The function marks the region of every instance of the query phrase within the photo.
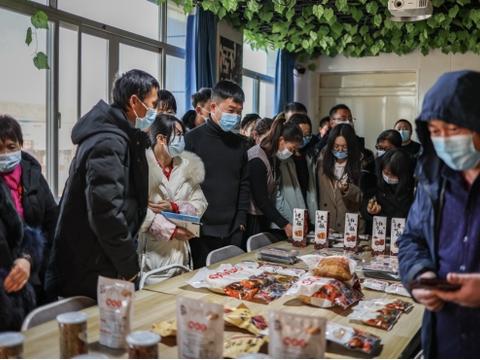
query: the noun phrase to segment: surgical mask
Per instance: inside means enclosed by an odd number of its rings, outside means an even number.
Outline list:
[[[136,120],[135,127],[141,130],[143,130],[149,128],[155,120],[157,115],[157,111],[153,108],[149,108],[142,102],[141,102],[143,106],[148,110],[143,118],[138,117],[138,116],[134,109],[134,113],[136,116]]]
[[[228,113],[222,113],[221,119],[220,120],[219,125],[224,132],[227,132],[235,130],[238,126],[240,122],[240,115],[236,114]]]
[[[399,130],[400,136],[401,134],[402,142],[406,142],[410,140],[411,133],[410,130]]]
[[[303,141],[301,147],[302,148],[306,147],[308,145],[312,138],[312,135],[308,135],[303,137]]]
[[[0,156],[0,173],[8,173],[14,170],[16,167],[21,161],[21,150],[13,152],[2,154]]]
[[[473,135],[456,135],[455,136],[445,137],[432,137],[432,142],[438,157],[444,161],[447,166],[456,171],[462,171],[474,168],[480,163],[480,151],[476,151],[473,141]]]
[[[386,175],[382,172],[382,176],[384,181],[388,184],[391,185],[395,185],[399,183],[399,179],[397,178],[393,178]]]
[[[332,150],[332,153],[336,159],[341,160],[346,159],[348,156],[348,151],[338,151]]]
[[[178,136],[178,134],[170,143],[168,146],[168,153],[173,157],[178,156],[184,151],[185,147],[185,145],[184,136],[182,135]]]
[[[384,150],[376,150],[376,152],[377,158],[381,157],[387,152]]]
[[[287,148],[285,148],[285,149],[277,151],[276,155],[278,159],[283,160],[285,160],[291,157],[294,154]]]

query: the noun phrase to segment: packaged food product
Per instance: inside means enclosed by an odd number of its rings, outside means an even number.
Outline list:
[[[88,353],[87,328],[87,317],[85,313],[81,312],[69,312],[58,315],[56,319],[58,323],[59,329],[60,358],[65,359],[71,358],[78,355]]]
[[[23,358],[23,344],[25,339],[23,335],[19,332],[2,332],[0,335],[0,359],[19,359]]]
[[[373,216],[372,237],[372,241],[371,243],[372,253],[374,256],[378,255],[382,255],[385,253],[386,245],[386,238],[387,218],[385,217]]]
[[[290,250],[274,247],[270,247],[272,248],[262,249],[258,252],[257,256],[259,260],[282,263],[285,264],[293,264],[297,261],[297,257],[298,253],[296,250]]]
[[[304,247],[306,246],[306,236],[308,228],[308,223],[306,220],[306,213],[307,213],[305,209],[301,209],[295,208],[293,211],[293,224],[292,228],[293,234],[292,238],[293,242],[293,246]]]
[[[98,305],[100,313],[100,337],[99,342],[103,345],[112,348],[126,348],[126,337],[130,332],[130,328],[133,306],[134,284],[130,282],[116,279],[112,279],[100,276],[98,282]]]
[[[396,299],[378,298],[359,302],[359,304],[352,310],[354,310],[349,316],[350,321],[363,323],[363,324],[379,328],[387,331],[391,329],[397,321],[402,313],[409,313],[413,308],[413,304],[402,300]]]
[[[389,284],[385,289],[385,291],[386,293],[398,295],[406,297],[411,297],[410,293],[409,293],[401,283],[391,283],[393,284]]]
[[[246,280],[242,280],[231,284],[224,288],[224,293],[228,296],[243,300],[251,301],[255,301],[263,303],[268,303],[282,296],[298,279],[299,277],[265,272],[259,275],[255,275]]]
[[[342,281],[347,281],[351,280],[353,275],[350,270],[350,266],[348,258],[341,256],[329,256],[321,259],[316,266],[312,271],[313,274],[320,277],[327,277],[336,279]]]
[[[291,296],[295,296],[305,303],[311,305],[318,307],[327,308],[338,306],[345,309],[351,306],[362,299],[363,295],[358,277],[355,275],[352,280],[353,286],[335,279],[320,277],[308,274],[301,278],[290,288],[286,294]]]
[[[128,335],[126,340],[128,345],[128,355],[129,359],[158,359],[158,344],[160,341],[160,336],[152,332],[148,331],[136,331]]]
[[[273,358],[279,359],[284,358],[302,359],[303,358],[324,358],[326,343],[325,337],[326,329],[326,319],[320,317],[294,314],[278,311],[269,311],[269,355]]]
[[[250,335],[235,335],[225,340],[224,347],[224,358],[237,358],[239,355],[249,353],[254,354],[258,354],[262,346],[267,342],[266,338],[262,336],[258,337]]]
[[[355,251],[357,247],[358,237],[358,223],[359,217],[358,213],[346,213],[345,218],[344,242],[344,249],[350,251]]]
[[[380,280],[372,279],[368,278],[364,280],[364,281],[362,284],[364,288],[377,291],[382,291],[383,293],[388,285],[388,282]]]
[[[400,237],[403,233],[405,227],[406,219],[402,218],[392,218],[391,227],[391,233],[390,254],[393,255],[398,255],[398,247],[397,242]]]
[[[241,304],[237,307],[232,309],[226,308],[225,311],[224,318],[225,322],[241,329],[244,329],[257,336],[262,335],[267,335],[267,328],[268,328],[266,320],[262,315],[254,315],[250,309],[244,304]]]
[[[328,247],[328,239],[329,219],[329,215],[328,211],[317,210],[315,213],[315,234],[313,242],[315,249],[322,249]]]
[[[161,336],[163,338],[171,336],[176,336],[177,332],[177,325],[176,320],[170,320],[166,321],[163,321],[158,323],[154,323],[152,326],[152,331],[157,334]]]
[[[267,354],[261,353],[244,353],[239,355],[235,358],[240,359],[270,359],[270,358]]]
[[[326,336],[327,340],[340,345],[350,350],[361,352],[369,355],[373,355],[379,350],[381,343],[381,339],[377,336],[351,327],[345,326],[329,321],[327,323]]]
[[[224,334],[223,305],[205,302],[196,299],[177,297],[177,338],[178,354],[179,358],[223,358],[223,336]]]

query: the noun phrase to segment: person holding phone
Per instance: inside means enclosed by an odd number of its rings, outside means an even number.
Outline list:
[[[414,299],[426,307],[422,330],[422,346],[425,358],[463,358],[478,357],[480,353],[480,289],[480,106],[476,96],[480,90],[480,72],[459,71],[443,74],[426,94],[421,112],[416,121],[418,137],[424,149],[418,160],[417,172],[418,182],[416,197],[409,214],[404,233],[398,241],[400,274],[404,284],[411,292]]]

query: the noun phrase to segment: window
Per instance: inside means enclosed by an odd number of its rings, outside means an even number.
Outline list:
[[[154,0],[80,0],[58,0],[58,8],[65,11],[102,23],[143,36],[151,38],[156,40],[160,40],[160,8]]]
[[[253,112],[258,114],[263,117],[272,117],[274,110],[274,86],[275,66],[276,56],[274,51],[256,50],[252,50],[249,44],[245,42],[243,48],[243,87],[246,98],[244,109],[244,113],[248,113]]]
[[[184,12],[182,8],[169,1],[167,7],[167,36],[166,43],[182,48],[186,48],[186,36],[187,16]]]
[[[177,116],[180,117],[185,113],[185,60],[183,59],[167,55],[166,58],[166,81],[165,88],[170,91],[171,91],[175,98],[177,103]]]
[[[102,38],[86,34],[82,34],[81,73],[81,115],[86,114],[101,98],[108,103],[108,41]]]
[[[78,31],[74,28],[68,28],[60,26],[59,41],[59,112],[60,114],[58,136],[59,147],[58,156],[58,188],[57,195],[60,197],[63,191],[64,185],[68,177],[69,165],[75,154],[75,147],[71,141],[71,131],[77,120],[78,116],[78,83],[77,79],[78,67]]]
[[[40,162],[44,175],[46,174],[47,158],[46,99],[47,95],[47,71],[39,71],[34,67],[32,59],[32,48],[25,46],[25,32],[30,24],[30,17],[14,12],[0,8],[0,49],[4,49],[0,58],[0,77],[2,85],[0,89],[0,113],[8,114],[14,117],[21,124],[24,140],[24,150],[30,153]],[[38,51],[46,52],[47,42],[46,30],[38,31]]]
[[[154,52],[131,46],[123,44],[120,44],[119,67],[119,74],[121,74],[132,69],[137,69],[142,70],[150,74],[158,79],[160,74],[160,54]]]

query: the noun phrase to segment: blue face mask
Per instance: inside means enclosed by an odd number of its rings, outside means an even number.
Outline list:
[[[16,167],[21,161],[21,152],[19,149],[19,151],[2,154],[0,156],[0,173],[8,173],[14,170]]]
[[[177,135],[171,142],[168,146],[168,153],[173,157],[178,156],[183,152],[185,148],[185,144],[184,137],[183,135],[179,136]]]
[[[334,157],[340,160],[346,159],[348,156],[348,151],[338,151],[332,150],[332,155],[333,153]]]
[[[432,137],[431,139],[438,157],[444,161],[447,166],[456,171],[462,171],[474,168],[480,163],[480,152],[475,149],[472,135],[454,135],[456,136],[444,137]]]
[[[303,141],[301,147],[302,148],[306,147],[308,145],[312,138],[312,135],[308,135],[303,137]]]
[[[221,119],[220,120],[219,125],[224,132],[228,132],[233,130],[237,128],[240,122],[240,115],[229,113],[222,113]]]
[[[138,117],[138,116],[134,110],[134,112],[136,116],[136,120],[135,127],[141,130],[143,130],[149,128],[155,120],[157,115],[157,111],[153,108],[149,108],[142,102],[141,102],[143,106],[147,109],[146,115],[142,118]]]
[[[410,140],[411,133],[410,130],[399,130],[400,136],[401,134],[402,142],[404,143]]]

